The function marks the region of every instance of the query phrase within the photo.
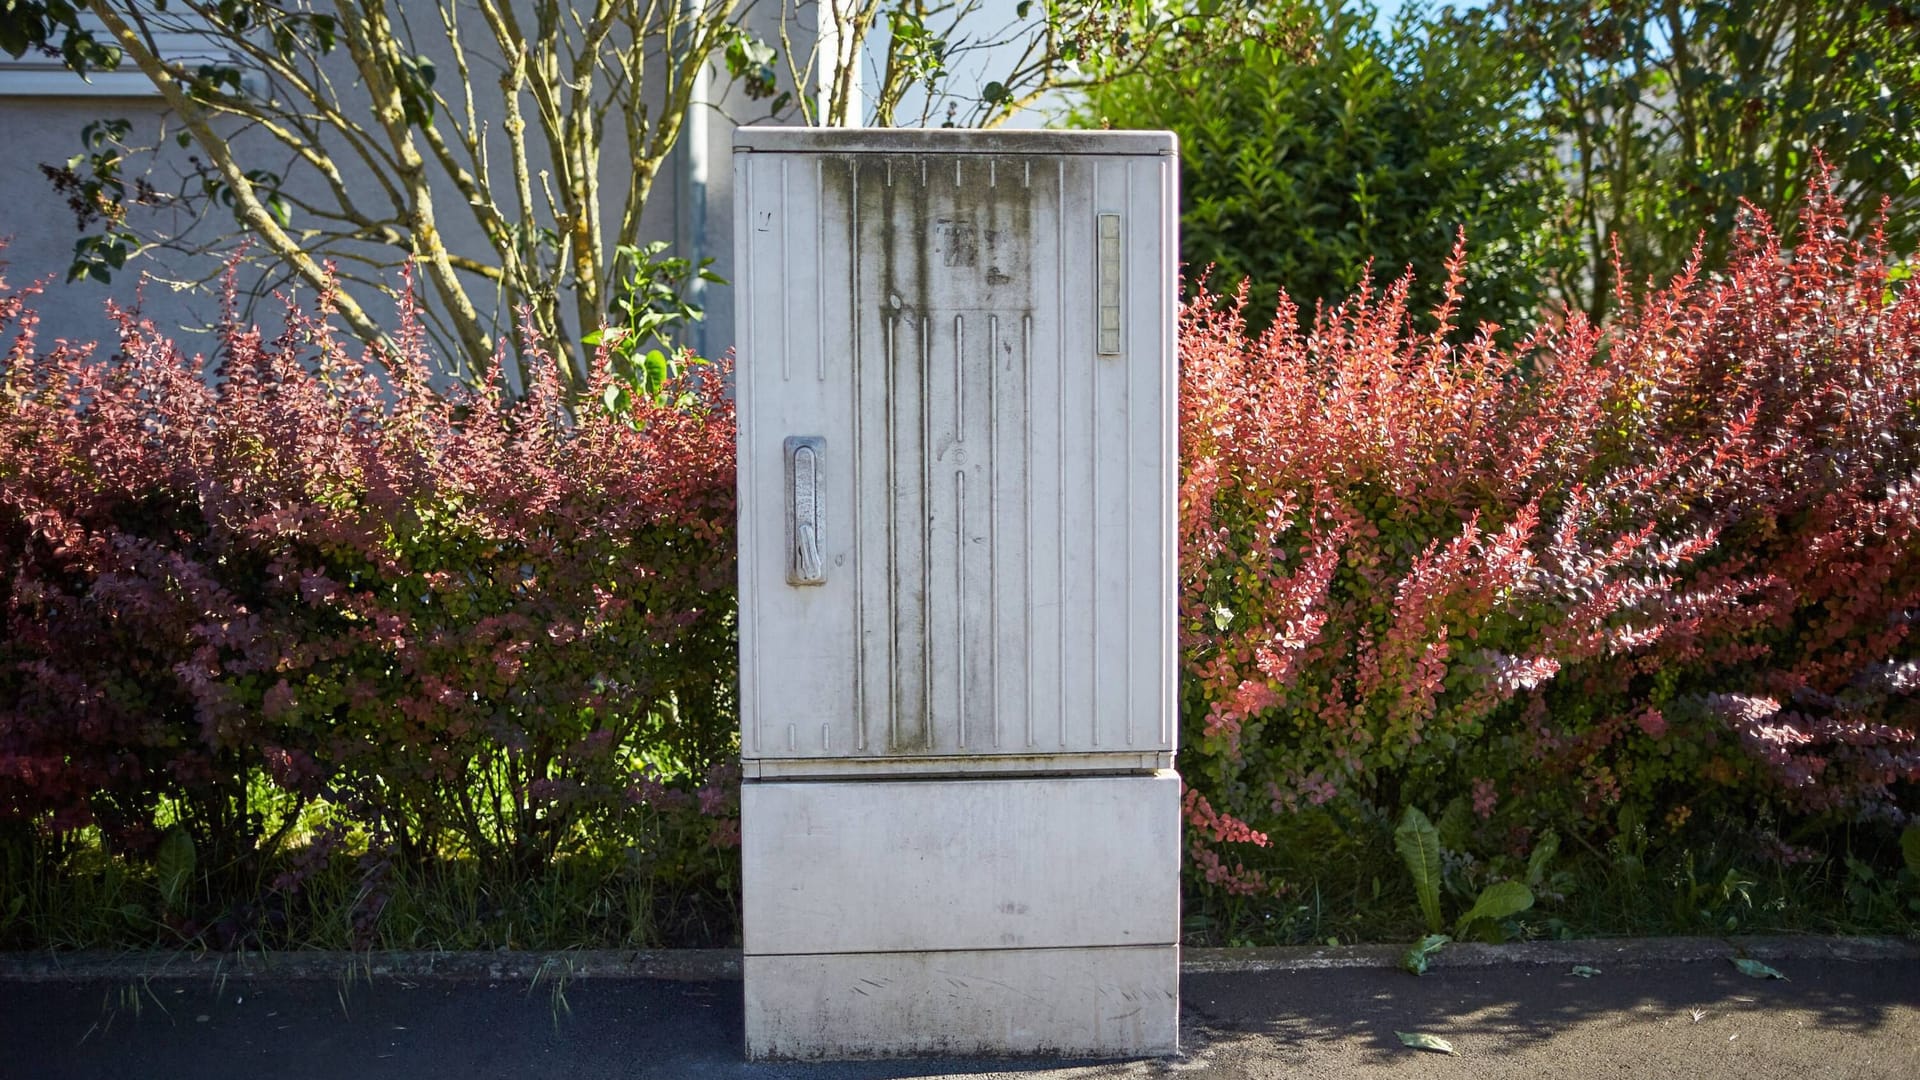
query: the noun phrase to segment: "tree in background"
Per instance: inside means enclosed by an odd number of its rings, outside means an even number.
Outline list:
[[[641,242],[641,214],[679,136],[701,67],[721,56],[751,96],[772,96],[773,80],[743,24],[743,0],[530,1],[432,0],[399,5],[373,0],[127,0],[52,1],[8,10],[0,28],[0,46],[12,53],[57,47],[72,68],[131,67],[150,79],[169,112],[160,147],[129,141],[125,122],[90,126],[86,148],[54,177],[103,227],[76,247],[75,271],[101,277],[145,250],[224,251],[243,233],[269,282],[291,278],[332,295],[339,315],[363,341],[380,341],[383,329],[365,307],[370,293],[398,288],[397,265],[412,263],[457,372],[483,379],[523,309],[544,341],[574,357],[581,339],[615,314],[633,276],[685,275],[698,268],[658,266]],[[175,139],[194,154],[178,185],[136,184],[166,169],[154,152]],[[125,213],[130,200],[173,205],[176,215]],[[456,222],[483,238],[463,249],[452,237]]]
[[[1565,225],[1583,238],[1586,258],[1553,281],[1564,298],[1598,317],[1611,303],[1614,247],[1632,272],[1665,280],[1684,266],[1698,242],[1706,266],[1722,266],[1743,202],[1781,221],[1804,196],[1816,150],[1834,166],[1834,188],[1856,206],[1890,201],[1890,247],[1911,252],[1920,229],[1920,4],[1902,0],[1501,0],[1483,26],[1505,36],[1539,74],[1533,96],[1541,120],[1559,136],[1569,194]]]
[[[704,69],[716,64],[771,115],[841,125],[870,105],[879,123],[912,122],[901,102],[916,90],[927,98],[917,122],[993,126],[1048,92],[1089,86],[1138,68],[1152,48],[1169,43],[1205,55],[1254,37],[1280,49],[1289,28],[1276,22],[1254,26],[1224,0],[1029,0],[1004,13],[978,0],[931,4],[916,0],[525,0],[333,0],[9,0],[0,11],[0,50],[59,53],[73,69],[136,68],[156,86],[169,112],[161,136],[145,139],[123,121],[104,120],[85,129],[81,154],[48,170],[81,219],[74,274],[105,279],[145,252],[229,252],[244,237],[265,290],[289,279],[332,292],[340,316],[363,341],[382,339],[366,298],[398,289],[397,266],[413,263],[436,339],[469,382],[482,380],[523,310],[540,339],[569,358],[574,389],[584,386],[590,347],[599,343],[630,380],[656,385],[667,375],[662,353],[634,347],[699,314],[684,289],[702,268],[644,241],[643,212],[693,109],[713,107],[698,88]],[[884,27],[888,46],[870,97],[851,76],[873,28]],[[220,264],[184,262],[207,272],[173,270],[199,286]],[[178,178],[169,142],[193,152]],[[991,72],[977,87],[959,74],[985,64]]]
[[[875,126],[930,126],[995,127],[1049,95],[1073,94],[1158,68],[1161,58],[1175,52],[1190,61],[1228,59],[1250,41],[1298,58],[1307,35],[1300,19],[1275,17],[1239,0],[1020,0],[1010,5],[989,0],[784,0],[781,36],[793,85],[824,87],[821,97],[798,103],[805,122],[836,127],[865,120]],[[795,49],[790,28],[800,27],[803,8],[813,23],[824,8],[834,13],[830,28],[818,28],[819,48]],[[870,43],[886,45],[873,62],[862,64]]]
[[[1387,34],[1376,30],[1374,8],[1332,0],[1307,13],[1317,21],[1317,56],[1309,62],[1250,38],[1234,65],[1204,64],[1172,47],[1159,53],[1151,70],[1091,90],[1077,116],[1085,124],[1173,129],[1181,136],[1183,255],[1192,271],[1214,264],[1216,288],[1249,279],[1259,312],[1282,287],[1310,314],[1315,301],[1345,297],[1368,270],[1391,277],[1411,266],[1417,279],[1412,304],[1423,309],[1439,301],[1448,256],[1459,229],[1469,234],[1476,271],[1460,314],[1466,326],[1485,320],[1511,326],[1528,323],[1542,302],[1541,281],[1569,264],[1572,248],[1553,228],[1559,196],[1551,137],[1530,119],[1528,74],[1478,20],[1425,21],[1405,14]],[[1263,17],[1283,26],[1301,13],[1296,5],[1270,2],[1258,7]]]
[[[1748,205],[1779,221],[1803,196],[1816,151],[1834,165],[1834,188],[1855,205],[1891,204],[1889,248],[1910,252],[1920,235],[1920,6],[1909,0],[1609,0],[1497,0],[1491,8],[1402,17],[1387,36],[1374,31],[1372,8],[1329,0],[1319,10],[1318,61],[1308,67],[1249,42],[1238,67],[1192,65],[1176,46],[1158,50],[1145,72],[1089,93],[1081,122],[1170,127],[1183,136],[1186,257],[1265,293],[1280,285],[1307,302],[1345,294],[1371,258],[1384,276],[1411,265],[1420,281],[1438,282],[1455,226],[1466,227],[1481,268],[1462,314],[1509,324],[1527,320],[1540,305],[1560,300],[1601,318],[1613,300],[1615,251],[1634,274],[1665,280],[1682,269],[1696,249],[1709,270],[1724,265],[1737,216]],[[1269,2],[1259,9],[1277,19],[1290,7]]]

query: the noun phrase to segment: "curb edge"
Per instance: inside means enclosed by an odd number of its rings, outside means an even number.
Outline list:
[[[370,952],[322,951],[202,953],[155,951],[0,952],[0,982],[92,981],[129,979],[272,978],[292,980],[365,980],[538,981],[542,979],[646,979],[716,981],[740,979],[741,952],[730,950],[581,950],[530,952]],[[1766,961],[1920,962],[1920,943],[1887,937],[1680,937],[1450,945],[1432,958],[1434,970],[1587,964],[1631,967],[1710,961],[1743,956]],[[1407,945],[1377,945],[1182,949],[1182,975],[1362,969],[1397,970]]]

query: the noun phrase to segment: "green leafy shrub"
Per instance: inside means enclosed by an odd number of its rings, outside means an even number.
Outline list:
[[[1544,305],[1542,277],[1574,257],[1573,237],[1554,227],[1560,201],[1551,136],[1528,118],[1529,74],[1478,24],[1402,17],[1386,37],[1374,28],[1375,9],[1330,0],[1316,8],[1315,58],[1303,64],[1295,52],[1250,40],[1235,65],[1196,62],[1168,47],[1155,54],[1141,74],[1091,91],[1077,117],[1081,124],[1173,129],[1181,140],[1182,257],[1195,273],[1211,264],[1227,292],[1250,278],[1256,303],[1243,313],[1256,328],[1264,328],[1268,302],[1283,288],[1310,315],[1316,302],[1346,297],[1372,266],[1388,275],[1413,270],[1409,304],[1420,310],[1439,302],[1447,257],[1459,228],[1473,236],[1477,253],[1457,317],[1469,328],[1484,320],[1508,326],[1530,325]],[[1266,5],[1272,19],[1289,25],[1299,16],[1293,5]]]
[[[1865,208],[1887,200],[1894,214],[1886,223],[1893,246],[1906,253],[1920,237],[1920,103],[1920,22],[1909,0],[1743,0],[1608,0],[1492,0],[1449,17],[1476,25],[1528,72],[1534,116],[1562,145],[1557,164],[1568,192],[1563,227],[1576,234],[1584,257],[1551,280],[1558,296],[1600,318],[1610,310],[1616,252],[1632,272],[1665,280],[1698,256],[1712,270],[1725,266],[1741,208],[1749,204],[1781,220],[1807,195],[1806,178],[1817,154],[1833,164],[1834,186]],[[1853,222],[1862,240],[1875,224],[1865,216]]]

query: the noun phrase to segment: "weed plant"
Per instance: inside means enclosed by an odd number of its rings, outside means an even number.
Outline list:
[[[1878,828],[1838,833],[1831,854],[1789,861],[1755,843],[1751,820],[1689,823],[1677,832],[1658,836],[1636,826],[1597,846],[1564,844],[1550,863],[1532,908],[1508,921],[1501,936],[1513,940],[1625,937],[1832,934],[1890,936],[1920,941],[1920,872]],[[1300,811],[1271,835],[1257,865],[1268,879],[1286,883],[1265,897],[1190,890],[1186,900],[1185,941],[1201,947],[1411,942],[1426,932],[1413,881],[1394,845],[1394,823],[1387,815],[1324,807]],[[1523,877],[1524,860],[1514,856],[1484,860],[1446,850],[1442,887],[1458,908],[1489,881]]]

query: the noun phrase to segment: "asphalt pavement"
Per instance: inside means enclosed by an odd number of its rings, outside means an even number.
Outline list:
[[[1920,951],[1900,942],[1874,947],[1815,940],[1759,947],[1735,942],[1603,943],[1542,948],[1459,950],[1420,978],[1390,968],[1391,950],[1300,950],[1191,954],[1183,976],[1183,1051],[1171,1058],[1118,1062],[928,1060],[754,1065],[741,1054],[742,999],[736,960],[724,954],[703,958],[474,957],[386,963],[376,958],[298,957],[263,966],[224,959],[0,957],[0,1077],[6,1080],[302,1078],[699,1078],[1164,1077],[1276,1078],[1451,1077],[1920,1078]],[[1739,954],[1763,957],[1785,980],[1753,978],[1729,962]],[[1453,1055],[1405,1047],[1397,1033],[1434,1035],[1452,1045]]]

